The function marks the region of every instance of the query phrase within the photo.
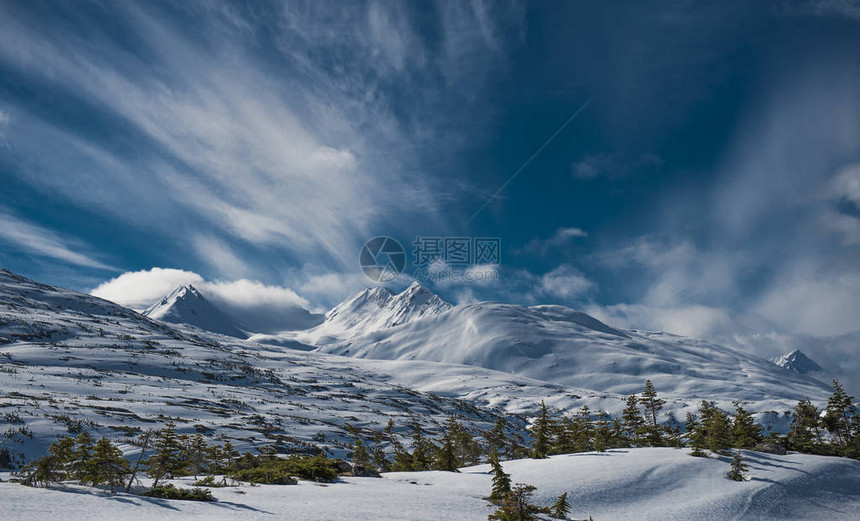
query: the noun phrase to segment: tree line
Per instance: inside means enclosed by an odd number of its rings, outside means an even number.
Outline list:
[[[376,476],[379,472],[436,470],[456,472],[459,467],[488,462],[492,465],[502,459],[545,458],[552,455],[605,450],[624,447],[690,447],[692,456],[707,456],[707,451],[726,455],[730,449],[783,449],[815,454],[860,458],[860,420],[854,400],[837,380],[833,381],[834,390],[825,407],[819,408],[808,399],[799,401],[793,410],[790,430],[785,436],[772,433],[765,436],[752,414],[736,401],[730,413],[719,408],[712,401],[702,400],[696,413],[688,413],[682,426],[671,416],[663,418],[664,399],[660,397],[650,380],[646,380],[642,393],[630,395],[619,418],[600,411],[594,412],[585,405],[571,415],[552,413],[543,401],[525,438],[515,429],[510,429],[504,417],[499,417],[491,430],[471,431],[455,418],[450,418],[435,439],[427,435],[414,419],[407,435],[395,434],[396,425],[390,419],[385,428],[369,437],[347,424],[353,440],[350,466],[321,454],[280,457],[272,447],[262,447],[257,454],[239,454],[228,440],[222,445],[209,445],[201,434],[179,435],[172,421],[159,431],[148,431],[132,441],[141,451],[132,462],[108,438],[94,439],[87,432],[53,441],[45,455],[31,462],[20,473],[22,483],[40,487],[62,481],[75,481],[82,484],[130,491],[142,473],[153,480],[149,493],[179,496],[162,481],[181,476],[208,476],[199,482],[201,486],[224,486],[227,479],[259,483],[292,484],[296,477],[318,481],[332,481],[345,472],[360,476]],[[530,494],[528,487],[511,487],[494,491],[491,500],[508,510],[515,502],[521,512]],[[737,451],[729,478],[742,480],[745,466]],[[517,499],[506,498],[516,492]]]

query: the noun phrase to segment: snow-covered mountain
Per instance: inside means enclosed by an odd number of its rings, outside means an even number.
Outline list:
[[[422,360],[459,364],[505,372],[555,384],[622,394],[638,392],[647,377],[663,392],[688,399],[739,400],[754,402],[777,399],[789,403],[807,397],[822,399],[830,390],[818,380],[799,374],[788,374],[769,361],[741,351],[699,340],[663,333],[621,330],[611,327],[584,313],[560,306],[521,306],[484,302],[435,309],[420,319],[395,323],[380,321],[376,305],[366,306],[362,304],[379,293],[362,292],[332,310],[332,322],[347,309],[348,323],[353,329],[344,328],[335,335],[307,336],[304,341],[316,344],[319,352],[364,358],[391,360]],[[373,310],[365,318],[359,313]],[[425,294],[425,301],[436,301]],[[391,298],[382,296],[383,303]]]
[[[10,451],[18,463],[44,452],[46,445],[58,437],[85,430],[95,437],[105,436],[118,440],[175,419],[181,432],[230,439],[241,451],[268,444],[294,451],[325,449],[342,457],[351,441],[346,424],[363,431],[382,429],[391,418],[402,435],[415,420],[432,436],[450,416],[457,416],[471,429],[489,429],[501,414],[475,402],[414,390],[391,376],[402,368],[376,369],[367,361],[262,345],[155,320],[102,299],[35,282],[0,269],[0,447]],[[522,386],[529,395],[541,395],[534,385],[478,369],[475,373],[482,386],[503,389]],[[511,428],[524,434],[524,421],[509,416]],[[440,363],[436,370],[444,377],[447,368]]]
[[[779,366],[796,373],[821,379],[826,377],[824,369],[800,350],[795,350],[777,357],[771,358],[770,361]]]
[[[365,332],[381,330],[405,324],[420,319],[437,316],[451,309],[451,305],[417,282],[413,282],[409,287],[400,293],[394,295],[384,287],[375,287],[366,289],[340,303],[326,314],[324,323],[305,331],[289,332],[279,335],[253,335],[250,340],[285,345],[295,341],[312,345],[320,345],[341,341]]]
[[[193,286],[188,284],[178,286],[178,287],[145,310],[142,314],[152,319],[177,324],[184,324],[194,326],[203,330],[239,338],[245,338],[249,336],[236,325],[236,320],[213,305]]]

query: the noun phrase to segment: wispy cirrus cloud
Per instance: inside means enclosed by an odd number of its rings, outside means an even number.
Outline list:
[[[6,211],[0,206],[0,240],[15,247],[20,248],[29,254],[56,260],[61,262],[88,268],[118,271],[117,269],[98,260],[92,254],[82,253],[90,250],[83,242],[73,238],[65,237],[51,230],[19,218]]]
[[[356,249],[381,225],[405,227],[415,219],[443,227],[446,217],[438,206],[459,192],[424,171],[421,160],[429,145],[448,150],[462,146],[470,125],[480,124],[482,117],[461,113],[462,131],[455,132],[445,109],[486,79],[487,72],[505,59],[501,28],[523,16],[521,9],[501,10],[481,3],[437,8],[440,36],[430,44],[408,6],[379,2],[339,5],[261,2],[248,5],[191,2],[170,10],[153,3],[126,3],[109,13],[119,31],[107,31],[99,21],[107,12],[58,4],[40,14],[12,4],[0,7],[0,66],[22,83],[36,82],[63,101],[65,109],[43,110],[29,99],[12,97],[14,154],[4,159],[12,165],[11,174],[80,206],[96,206],[129,226],[170,237],[190,254],[220,251],[210,268],[225,276],[272,263],[311,259],[336,271],[353,266]],[[87,121],[64,116],[63,112],[86,114]],[[185,19],[193,19],[195,30],[189,32]],[[225,244],[246,244],[227,252]],[[117,32],[131,36],[118,41]]]

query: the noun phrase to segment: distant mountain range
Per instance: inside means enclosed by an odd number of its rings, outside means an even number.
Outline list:
[[[826,392],[820,367],[798,350],[770,361],[748,353],[696,339],[663,333],[617,329],[582,312],[560,306],[523,306],[486,302],[453,306],[416,281],[397,295],[382,287],[367,288],[329,310],[321,324],[306,330],[286,331],[276,334],[251,334],[249,340],[307,351],[378,360],[420,360],[478,367],[556,384],[624,395],[637,392],[647,377],[662,391],[680,396],[729,401],[796,400]],[[143,312],[146,316],[240,338],[250,336],[235,319],[220,311],[192,286],[181,286]]]

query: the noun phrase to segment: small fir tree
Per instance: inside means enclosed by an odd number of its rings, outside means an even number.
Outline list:
[[[846,393],[843,387],[837,379],[833,379],[833,385],[834,391],[829,400],[821,419],[822,426],[833,436],[836,443],[840,449],[844,450],[848,445],[852,437],[851,428],[855,422],[856,418],[856,410],[853,404],[853,398]]]
[[[457,459],[452,441],[450,436],[446,436],[441,446],[437,450],[434,466],[435,470],[454,472],[458,472],[459,463]]]
[[[91,471],[90,464],[92,453],[94,449],[94,439],[85,431],[78,435],[75,439],[75,446],[73,459],[71,463],[72,473],[71,477],[82,483],[87,479]]]
[[[547,513],[548,509],[539,507],[530,502],[536,488],[534,486],[521,483],[517,483],[512,489],[510,493],[506,495],[498,509],[487,517],[489,521],[532,521],[537,519],[537,514],[543,513]]]
[[[656,390],[650,380],[646,380],[643,392],[639,401],[642,405],[646,423],[645,432],[648,444],[652,446],[658,446],[662,444],[662,439],[660,426],[658,422],[658,416],[666,401],[658,397]]]
[[[500,504],[511,491],[511,484],[510,475],[504,472],[503,468],[500,463],[496,452],[492,452],[490,456],[489,462],[491,466],[491,471],[493,475],[492,482],[492,490],[488,500],[495,504]]]
[[[492,429],[485,432],[483,436],[486,442],[486,448],[489,453],[496,452],[503,455],[509,455],[507,454],[509,443],[506,433],[506,422],[504,418],[500,416],[497,419]]]
[[[154,444],[155,452],[147,460],[147,472],[154,480],[152,487],[156,487],[160,480],[164,478],[171,478],[182,473],[187,464],[182,457],[182,446],[176,432],[174,421],[168,421],[165,427],[159,431]]]
[[[550,442],[549,438],[549,434],[551,427],[547,409],[544,401],[542,401],[540,415],[533,426],[532,429],[535,439],[532,451],[532,458],[537,459],[542,459],[547,457]]]
[[[731,436],[728,418],[724,412],[718,408],[714,408],[710,413],[707,421],[704,425],[706,436],[705,440],[707,448],[714,453],[719,453],[731,447]]]
[[[638,407],[636,395],[632,393],[628,398],[624,409],[622,413],[622,426],[624,435],[629,442],[631,446],[636,447],[641,444],[641,437],[644,421]]]
[[[48,454],[29,463],[21,470],[24,477],[22,481],[24,485],[35,487],[47,487],[54,483],[61,481],[65,476],[60,462],[54,455]]]
[[[731,431],[732,446],[738,448],[752,448],[762,440],[761,430],[754,420],[752,414],[745,410],[739,402],[734,402],[735,412],[735,416],[732,422]]]
[[[744,474],[748,469],[743,460],[740,450],[736,450],[732,461],[730,470],[727,474],[728,478],[735,481],[743,481],[746,479]]]
[[[555,519],[566,519],[571,509],[571,506],[567,499],[567,492],[564,492],[559,496],[554,504],[550,508],[550,516]]]
[[[792,417],[790,429],[787,437],[790,448],[802,452],[811,453],[816,452],[818,447],[822,445],[822,438],[819,423],[820,411],[808,398],[798,402],[792,412]]]
[[[124,485],[126,476],[131,473],[129,462],[122,456],[122,452],[110,442],[108,438],[103,437],[96,443],[93,453],[90,465],[90,474],[87,481],[94,486],[104,485],[110,488],[110,492],[115,492],[116,488]]]
[[[386,472],[390,470],[390,463],[383,448],[383,435],[378,432],[374,432],[374,444],[371,450],[372,464],[379,472]]]
[[[360,438],[356,438],[353,447],[352,461],[355,468],[370,468],[371,464],[370,456]]]
[[[707,455],[703,450],[705,445],[704,436],[702,431],[701,424],[696,416],[688,411],[686,417],[685,426],[684,426],[689,444],[692,449],[691,455],[697,457],[706,457]]]

